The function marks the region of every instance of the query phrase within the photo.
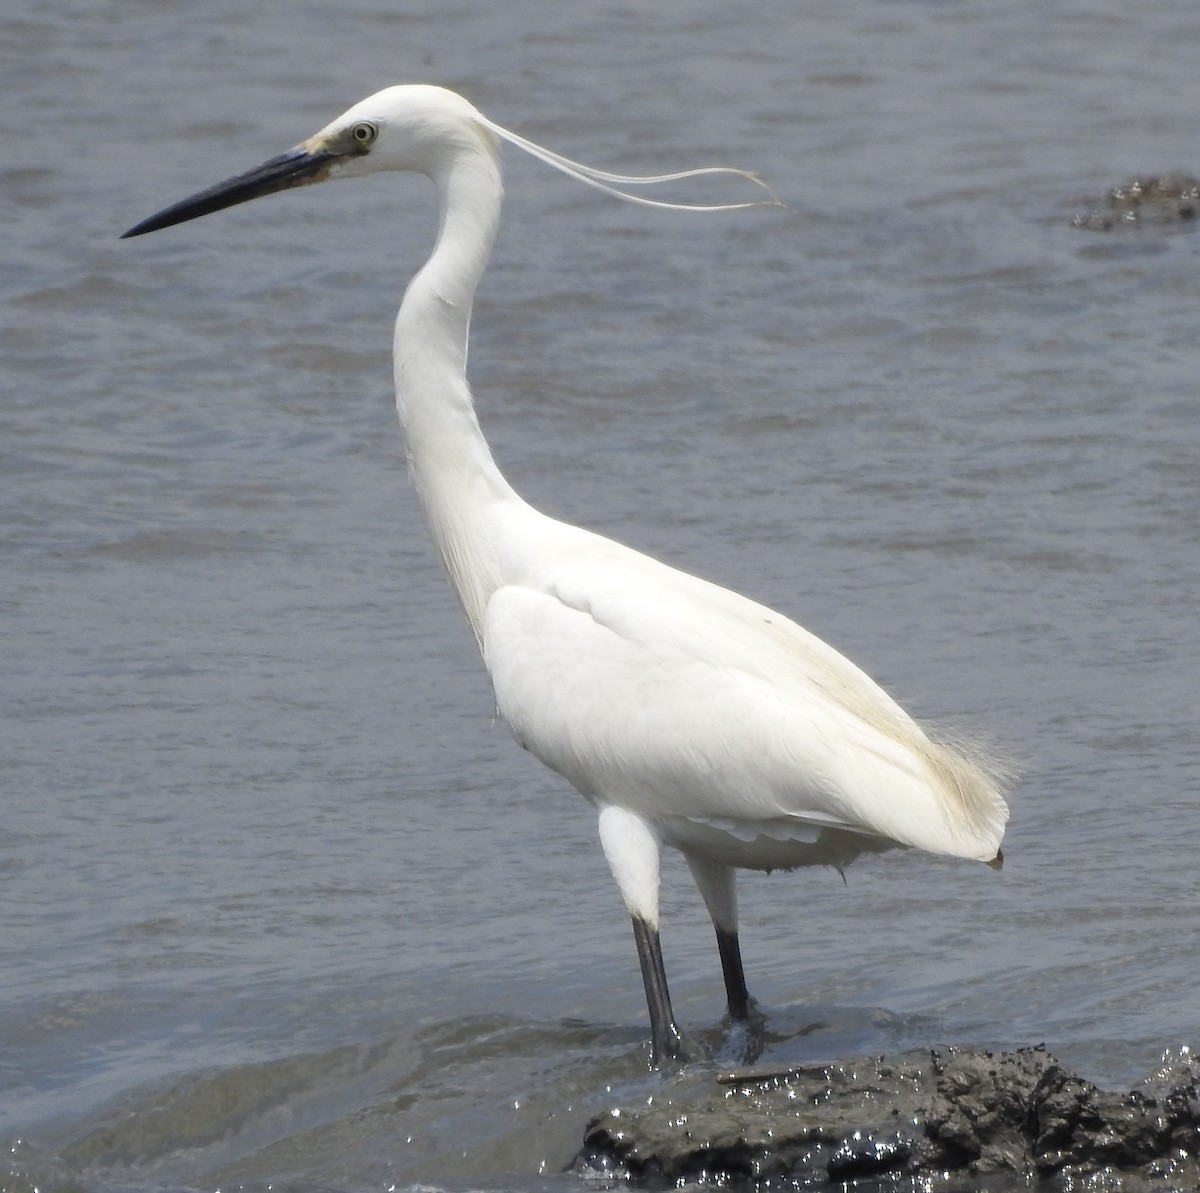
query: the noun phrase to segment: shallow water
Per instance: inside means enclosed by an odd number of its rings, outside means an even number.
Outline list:
[[[486,680],[420,522],[391,408],[388,350],[393,309],[433,230],[428,186],[403,178],[308,190],[123,244],[119,232],[163,205],[288,147],[377,86],[419,78],[460,88],[496,120],[584,161],[631,172],[727,161],[759,170],[791,208],[700,218],[626,208],[510,153],[506,223],[477,306],[471,373],[498,460],[530,500],[781,607],[855,659],[921,715],[991,737],[1021,762],[1003,872],[910,853],[864,861],[846,874],[748,875],[741,886],[747,971],[772,1033],[765,1060],[785,1063],[937,1043],[1046,1044],[1097,1082],[1125,1084],[1198,1032],[1195,826],[1200,789],[1197,240],[1184,223],[1102,233],[1071,227],[1112,186],[1141,173],[1193,172],[1198,12],[1191,3],[958,6],[930,3],[767,5],[295,4],[99,3],[1,17],[6,171],[2,571],[0,1134],[12,1146],[10,1188],[558,1189],[589,1114],[661,1087],[646,1071],[644,1007],[630,935],[583,801],[514,746],[492,715]],[[666,874],[664,947],[680,1020],[722,1048],[720,980],[709,928],[681,865]]]

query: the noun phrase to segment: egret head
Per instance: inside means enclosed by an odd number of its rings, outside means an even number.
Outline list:
[[[448,164],[466,152],[496,152],[500,137],[569,176],[629,202],[666,209],[716,212],[756,206],[783,206],[757,176],[729,167],[712,167],[654,176],[619,175],[575,162],[522,137],[489,120],[458,94],[433,85],[400,85],[384,89],[357,104],[308,140],[250,171],[227,180],[167,208],[125,232],[122,238],[136,236],[202,216],[264,195],[337,177],[355,177],[383,170],[405,170],[423,173],[437,179]],[[769,199],[718,203],[677,203],[646,198],[627,189],[697,177],[703,175],[724,175],[742,179],[765,191]]]
[[[437,176],[444,162],[467,145],[478,151],[482,144],[497,145],[489,124],[465,99],[448,89],[424,84],[389,87],[363,100],[301,144],[251,170],[228,179],[167,208],[123,233],[125,239],[189,220],[269,194],[338,177],[355,177],[384,170],[406,170]]]
[[[385,89],[359,102],[297,148],[313,155],[331,154],[328,176],[356,176],[383,170],[412,171],[436,176],[445,162],[461,149],[478,150],[481,143],[494,147],[496,142],[486,120],[465,98],[445,88],[429,85],[399,85]]]

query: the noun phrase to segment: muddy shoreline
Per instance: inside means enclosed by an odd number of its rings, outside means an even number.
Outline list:
[[[1164,1054],[1162,1066],[1125,1094],[1106,1091],[1070,1072],[1041,1047],[1000,1053],[965,1048],[908,1052],[890,1057],[868,1057],[783,1072],[754,1071],[686,1078],[647,1104],[612,1107],[590,1120],[573,1171],[592,1180],[653,1186],[703,1182],[738,1187],[808,1187],[879,1180],[928,1188],[931,1177],[951,1188],[1001,1177],[1052,1178],[1069,1186],[1085,1180],[1090,1190],[1200,1190],[1200,1059],[1186,1047]]]

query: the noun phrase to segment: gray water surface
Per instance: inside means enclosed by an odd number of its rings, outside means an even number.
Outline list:
[[[650,172],[720,162],[757,169],[791,208],[699,217],[628,208],[510,152],[505,225],[478,302],[470,366],[485,429],[508,476],[531,502],[776,605],[845,652],[922,716],[992,739],[1020,763],[1003,871],[912,853],[865,860],[846,874],[746,875],[741,897],[747,972],[772,1032],[764,1061],[786,1064],[911,1046],[1043,1043],[1099,1083],[1126,1084],[1199,1032],[1196,845],[1200,764],[1199,240],[1185,224],[1103,233],[1072,228],[1072,216],[1136,173],[1198,170],[1200,12],[1193,2],[961,5],[927,2],[483,4],[478,1],[186,4],[73,0],[0,18],[5,234],[0,575],[0,1124],[11,1190],[556,1188],[592,1112],[657,1091],[632,940],[584,801],[515,746],[493,716],[486,676],[421,525],[391,404],[388,351],[394,307],[433,236],[433,195],[423,179],[386,178],[296,192],[123,244],[118,233],[160,207],[295,144],[365,94],[396,81],[433,81],[460,89],[496,120],[569,155],[613,170]],[[677,859],[664,879],[664,945],[679,1019],[721,1050],[722,985],[708,922]]]

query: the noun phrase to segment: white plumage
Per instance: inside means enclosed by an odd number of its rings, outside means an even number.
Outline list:
[[[431,176],[439,191],[441,219],[436,248],[409,286],[397,318],[394,355],[398,411],[407,432],[412,473],[436,544],[480,646],[501,715],[520,744],[573,783],[598,809],[601,843],[634,924],[657,1056],[687,1054],[670,1008],[658,937],[658,872],[663,844],[684,852],[715,924],[731,1015],[744,1020],[750,1011],[738,945],[734,868],[776,869],[815,864],[844,866],[859,854],[903,845],[985,861],[997,859],[1008,811],[994,773],[964,751],[937,743],[856,666],[791,620],[738,594],[693,577],[588,531],[550,519],[523,502],[499,473],[480,431],[464,372],[472,299],[494,238],[502,202],[498,138],[508,139],[582,181],[642,203],[617,188],[649,181],[604,173],[557,156],[491,123],[458,95],[433,86],[392,87],[362,102],[295,150],[161,212],[125,234],[137,235],[288,187],[379,170],[414,170]]]

